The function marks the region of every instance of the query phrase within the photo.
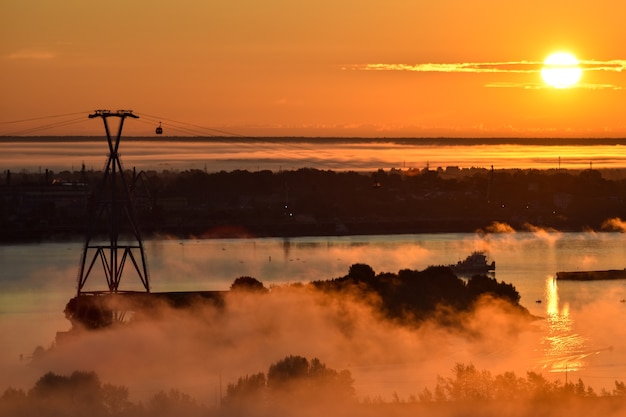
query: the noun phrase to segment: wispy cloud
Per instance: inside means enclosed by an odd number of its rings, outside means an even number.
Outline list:
[[[435,63],[413,64],[386,64],[382,63],[357,65],[346,67],[346,69],[350,69],[372,71],[399,71],[422,72],[468,73],[527,73],[538,72],[541,68],[542,62],[526,61],[513,61],[509,62],[495,62],[473,63]]]
[[[523,61],[485,62],[439,63],[406,64],[390,63],[357,64],[343,67],[344,70],[372,71],[398,71],[432,73],[478,73],[491,74],[500,73],[525,74],[540,73],[544,65],[542,61]],[[621,72],[626,70],[626,60],[610,60],[606,61],[592,60],[582,60],[579,65],[583,71]],[[485,84],[486,87],[505,88],[520,88],[533,89],[548,88],[544,85],[539,83],[492,82]],[[576,87],[590,89],[622,89],[622,87],[610,84],[579,83]]]
[[[610,60],[606,61],[588,60],[584,60],[579,62],[584,71],[597,71],[620,72],[626,70],[626,60]]]
[[[29,49],[25,49],[6,55],[6,59],[13,60],[47,60],[56,58],[57,55],[53,52],[41,50]]]

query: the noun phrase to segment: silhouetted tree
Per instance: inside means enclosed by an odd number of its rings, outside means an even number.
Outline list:
[[[189,395],[174,389],[167,392],[161,391],[154,395],[148,404],[148,415],[156,417],[168,417],[181,416],[198,417],[207,415],[207,410],[201,406],[193,399]]]
[[[375,278],[375,273],[371,266],[366,264],[358,263],[350,266],[349,271],[347,276],[358,282],[362,281],[366,282],[370,282]]]
[[[299,356],[291,356],[291,355],[271,365],[268,372],[267,381],[268,388],[281,388],[293,383],[295,381],[300,380],[308,376],[309,368],[309,364],[306,358]]]
[[[230,289],[234,291],[243,290],[243,291],[258,292],[264,293],[268,291],[264,286],[262,282],[252,277],[247,276],[243,276],[236,279],[231,286]]]
[[[130,401],[128,388],[105,383],[103,384],[101,389],[102,393],[102,400],[104,407],[108,413],[115,416],[135,413],[139,408]]]
[[[597,396],[592,388],[588,386],[580,379],[575,383],[567,383],[563,384],[559,381],[550,382],[540,374],[533,372],[528,372],[526,378],[517,377],[512,371],[494,377],[487,371],[478,371],[472,363],[468,365],[457,363],[453,369],[453,376],[448,378],[439,377],[434,396],[430,390],[424,390],[420,397],[424,401],[509,401],[513,400],[522,402],[533,401],[559,400],[569,398],[593,398]]]
[[[237,383],[228,385],[226,395],[221,403],[229,416],[234,414],[243,415],[257,414],[266,415],[271,415],[273,411],[279,410],[286,406],[292,406],[305,407],[312,404],[336,404],[353,400],[355,393],[351,374],[348,370],[337,371],[329,368],[318,359],[314,358],[309,362],[305,357],[290,355],[275,363],[270,366],[266,378],[264,373],[259,373],[239,378]]]
[[[38,398],[43,399],[66,396],[72,398],[72,400],[83,402],[95,403],[101,400],[100,381],[97,375],[93,372],[85,372],[75,371],[68,377],[50,372],[41,377],[36,383],[29,395]]]
[[[32,402],[30,402],[26,394],[23,390],[10,387],[8,387],[0,398],[0,416],[10,416],[14,417],[23,416],[25,417],[29,415],[28,411],[32,406]]]
[[[483,275],[475,275],[469,279],[467,286],[468,291],[473,300],[474,299],[483,294],[491,294],[499,298],[506,299],[515,304],[519,302],[520,298],[519,294],[513,285],[502,282],[498,283],[496,279]]]
[[[41,412],[41,415],[88,415],[96,416],[105,414],[106,410],[103,399],[100,380],[94,372],[85,372],[75,371],[69,377],[50,372],[42,376],[28,394],[29,399],[32,403],[33,410]]]
[[[267,385],[271,390],[275,401],[277,397],[294,395],[300,400],[323,400],[346,401],[352,399],[354,395],[353,380],[349,371],[345,370],[339,372],[329,368],[317,358],[312,359],[310,363],[306,358],[299,356],[289,356],[269,367]]]
[[[406,324],[417,324],[435,314],[438,321],[442,324],[453,326],[461,325],[454,315],[459,311],[465,311],[473,307],[473,302],[482,294],[491,294],[494,298],[503,299],[517,306],[521,314],[527,311],[519,305],[520,297],[514,286],[483,276],[478,276],[471,279],[468,285],[447,266],[431,266],[422,271],[410,270],[400,270],[398,274],[388,273],[375,274],[373,269],[368,264],[353,264],[345,277],[322,281],[314,281],[310,284],[321,291],[338,292],[348,290],[361,292],[364,299],[375,300],[375,306],[387,318],[400,321]]]
[[[227,386],[226,395],[222,401],[222,405],[233,405],[239,402],[261,402],[266,386],[266,378],[263,372],[239,378],[236,384],[229,383]]]
[[[493,381],[490,373],[486,371],[478,371],[473,364],[467,365],[457,363],[453,370],[453,377],[442,380],[445,392],[452,401],[462,401],[491,400],[494,392],[493,387]]]

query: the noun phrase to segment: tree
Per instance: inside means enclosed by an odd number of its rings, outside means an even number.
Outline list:
[[[469,400],[473,401],[480,400],[488,400],[492,399],[493,387],[493,381],[491,375],[488,371],[478,371],[473,364],[467,365],[457,363],[453,370],[454,378],[447,378],[444,382],[444,390],[452,401],[464,401]]]
[[[111,415],[121,415],[125,413],[129,413],[136,408],[129,400],[129,393],[128,388],[121,386],[117,386],[110,384],[103,384],[101,389],[102,393],[102,401],[105,408]]]
[[[366,264],[358,263],[350,266],[348,276],[358,282],[362,281],[367,282],[372,281],[375,277],[375,273],[371,266]]]
[[[177,416],[194,417],[206,416],[207,411],[188,395],[177,390],[173,389],[168,392],[161,391],[153,396],[148,405],[148,414],[153,417],[173,417]]]
[[[0,399],[0,416],[25,416],[28,414],[23,410],[27,410],[29,405],[28,399],[26,393],[22,390],[20,390],[11,387],[6,389]]]
[[[268,372],[267,381],[268,388],[283,388],[293,384],[298,381],[302,380],[308,376],[309,368],[309,363],[306,358],[299,356],[291,356],[291,355],[271,365]]]
[[[32,403],[33,411],[37,413],[41,412],[47,415],[101,415],[105,413],[100,380],[96,373],[75,371],[69,377],[49,372],[40,378],[29,392],[28,396]]]
[[[95,404],[101,400],[101,391],[100,393],[101,384],[99,378],[95,372],[87,372],[75,371],[69,377],[49,372],[40,378],[28,395],[41,399],[53,397],[67,397],[76,402]]]
[[[346,370],[338,371],[328,368],[319,359],[313,358],[310,363],[306,358],[299,356],[289,356],[271,365],[268,372],[267,385],[271,390],[274,400],[281,399],[292,399],[296,398],[301,401],[319,401],[323,400],[344,401],[352,399],[355,393],[353,386],[353,380],[350,372]]]
[[[247,276],[243,276],[236,279],[230,287],[231,291],[246,291],[250,292],[265,293],[269,291],[264,287],[263,283],[256,279],[252,277]]]
[[[483,294],[492,294],[500,298],[506,299],[515,304],[519,303],[520,298],[519,294],[513,285],[504,282],[498,283],[495,278],[491,278],[485,275],[475,275],[469,279],[467,286],[468,291],[474,300]]]
[[[258,403],[262,401],[266,386],[266,378],[263,372],[239,378],[236,384],[228,384],[227,386],[226,395],[222,401],[222,405],[234,405],[238,403]]]
[[[353,400],[355,393],[351,374],[348,370],[337,371],[328,367],[317,358],[313,358],[310,362],[305,357],[290,355],[275,363],[270,366],[266,377],[264,373],[259,373],[239,378],[235,384],[228,384],[226,395],[221,403],[232,412],[238,411],[245,415],[249,410],[258,410],[265,407],[281,407],[285,405],[306,403],[311,404],[333,404]]]

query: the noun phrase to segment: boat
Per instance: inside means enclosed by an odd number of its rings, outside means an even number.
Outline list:
[[[626,269],[613,269],[609,270],[603,270],[581,271],[561,271],[556,273],[556,280],[582,281],[612,280],[621,279],[626,279]]]
[[[494,260],[489,264],[485,251],[473,251],[467,258],[449,266],[456,274],[486,274],[495,272],[496,265]]]

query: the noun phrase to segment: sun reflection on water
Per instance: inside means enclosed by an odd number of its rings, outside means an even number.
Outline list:
[[[584,358],[590,355],[585,352],[586,338],[574,332],[574,321],[570,313],[570,308],[569,303],[560,304],[557,281],[553,276],[546,279],[545,290],[547,303],[546,312],[547,316],[545,322],[545,335],[542,340],[543,359],[540,362],[541,368],[551,372],[562,372],[575,371],[585,366]]]

